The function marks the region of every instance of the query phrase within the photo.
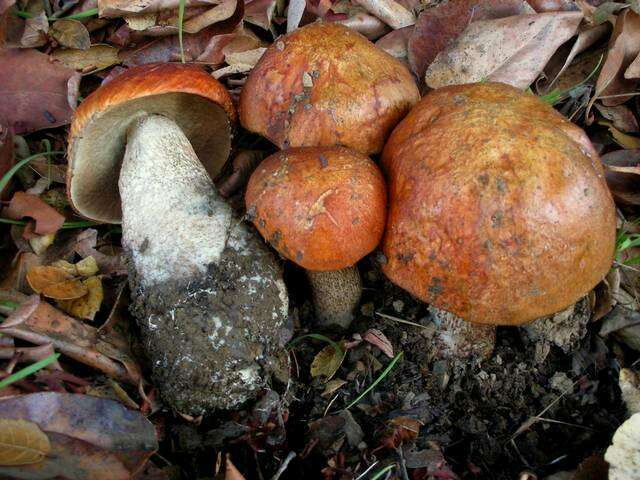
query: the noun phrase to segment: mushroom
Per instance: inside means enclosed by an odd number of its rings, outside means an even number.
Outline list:
[[[640,413],[636,413],[623,423],[615,432],[612,439],[612,443],[607,449],[604,456],[605,461],[609,463],[609,467],[608,480],[631,480],[640,478]]]
[[[413,76],[403,63],[378,48],[363,36],[353,30],[336,23],[315,22],[277,39],[267,50],[248,77],[240,96],[239,108],[241,124],[247,129],[266,137],[280,148],[304,146],[346,146],[368,155],[381,152],[385,141],[393,128],[420,98]]]
[[[422,99],[393,132],[383,152],[382,164],[387,176],[389,192],[389,215],[382,249],[388,261],[382,269],[391,281],[420,299],[470,322],[491,325],[520,325],[567,308],[588,293],[610,271],[615,249],[615,208],[604,178],[601,163],[585,132],[535,97],[503,84],[481,83],[446,87],[432,92]]]
[[[230,97],[221,84],[197,67],[167,64],[135,67],[95,91],[79,106],[70,129],[68,195],[78,214],[102,222],[122,223],[122,242],[129,264],[133,314],[137,317],[155,383],[159,386],[163,399],[179,412],[195,415],[236,406],[253,397],[266,381],[266,372],[276,364],[282,343],[287,340],[285,326],[288,316],[288,299],[279,263],[252,228],[235,219],[230,207],[219,197],[210,177],[224,164],[230,148],[231,127],[236,117]]]
[[[245,197],[248,216],[265,239],[283,256],[304,268],[310,282],[316,317],[322,325],[335,324],[346,328],[352,320],[352,313],[361,296],[361,283],[356,263],[378,245],[383,234],[386,216],[386,188],[383,176],[376,164],[367,157],[344,147],[300,147],[278,152],[264,160],[250,178]]]

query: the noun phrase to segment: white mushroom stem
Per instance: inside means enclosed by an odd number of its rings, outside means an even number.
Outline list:
[[[195,274],[205,274],[209,264],[217,262],[225,247],[232,217],[231,209],[218,195],[206,171],[198,159],[189,141],[175,122],[161,115],[144,115],[133,121],[128,133],[128,138],[119,180],[123,217],[123,244],[129,252],[141,285],[146,287],[166,281],[190,278]]]
[[[481,359],[490,357],[494,349],[496,336],[496,327],[491,325],[480,325],[470,323],[451,313],[429,305],[428,309],[436,326],[436,335],[434,339],[435,355],[441,358],[455,358],[459,359],[473,357]]]
[[[344,269],[333,271],[306,271],[312,292],[312,296],[317,322],[323,326],[336,325],[347,329],[353,319],[353,313],[360,301],[362,290],[362,284],[357,266],[353,266]]]

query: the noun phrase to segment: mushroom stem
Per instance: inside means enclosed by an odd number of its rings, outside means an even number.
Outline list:
[[[437,328],[434,340],[435,352],[436,357],[443,358],[455,358],[460,359],[474,357],[480,359],[489,358],[494,350],[496,335],[496,327],[492,325],[486,325],[474,324],[467,322],[453,314],[444,310],[429,305],[428,309]]]
[[[362,286],[359,272],[356,266],[333,271],[317,271],[305,270],[311,287],[313,303],[318,324],[324,326],[336,325],[344,328],[348,328],[353,319],[353,312],[361,299]]]

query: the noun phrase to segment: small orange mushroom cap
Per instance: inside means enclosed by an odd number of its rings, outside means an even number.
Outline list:
[[[604,178],[601,163],[585,133],[536,97],[503,84],[483,83],[441,88],[427,95],[395,129],[384,149],[382,162],[389,182],[389,216],[382,248],[388,262],[383,268],[384,273],[396,284],[423,300],[475,323],[517,325],[563,310],[588,293],[610,270],[615,250],[615,208]]]
[[[342,147],[304,147],[281,151],[265,159],[252,175],[249,181],[245,198],[248,215],[262,235],[282,256],[309,270],[322,271],[338,270],[352,266],[377,247],[383,234],[386,216],[386,188],[384,179],[377,165],[366,156]]]
[[[231,147],[231,129],[236,120],[236,113],[230,96],[222,84],[198,67],[178,64],[149,64],[132,68],[96,90],[84,100],[76,110],[69,133],[68,150],[67,192],[72,207],[83,217],[99,221],[117,223],[121,221],[120,200],[117,187],[121,163],[125,148],[128,126],[141,114],[160,114],[174,121],[188,138],[198,157],[212,177],[223,167]]]
[[[280,148],[303,146],[346,146],[368,155],[381,152],[386,139],[394,127],[420,98],[414,78],[403,63],[381,50],[359,33],[336,23],[315,22],[277,39],[268,49],[251,72],[241,93],[239,107],[241,124],[247,129],[266,137]]]

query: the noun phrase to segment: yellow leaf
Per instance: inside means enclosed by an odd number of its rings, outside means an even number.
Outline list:
[[[37,424],[23,420],[0,419],[0,465],[6,466],[19,465],[26,465],[41,462],[51,449],[49,440],[46,434],[41,430]]]
[[[50,266],[34,266],[28,270],[26,277],[28,282],[32,289],[37,293],[41,293],[47,297],[59,300],[65,300],[79,298],[88,293],[88,288],[64,270]]]
[[[344,385],[347,383],[345,380],[339,379],[334,379],[327,382],[325,386],[325,390],[321,394],[322,397],[329,397]]]
[[[626,149],[635,149],[640,148],[640,138],[629,135],[624,133],[612,126],[610,126],[609,129],[615,142],[621,146]]]
[[[92,256],[88,256],[74,265],[78,274],[84,277],[89,277],[97,274],[99,270],[96,260]]]
[[[82,22],[72,19],[58,19],[50,28],[49,33],[61,46],[74,49],[87,50],[90,48],[91,42],[89,32]]]
[[[82,297],[70,300],[64,300],[57,302],[60,308],[67,313],[75,317],[88,320],[93,320],[100,307],[104,297],[102,285],[100,278],[93,275],[82,282],[83,286],[87,289],[88,293]]]
[[[117,49],[109,45],[100,44],[96,44],[91,46],[88,50],[74,49],[57,49],[50,55],[55,59],[70,68],[81,71],[85,73],[92,73],[120,63],[121,61],[119,57]]]
[[[314,377],[322,376],[325,378],[325,382],[330,380],[335,374],[343,362],[344,356],[343,352],[338,352],[330,345],[328,345],[320,351],[315,357],[311,365],[310,370],[311,376]]]

